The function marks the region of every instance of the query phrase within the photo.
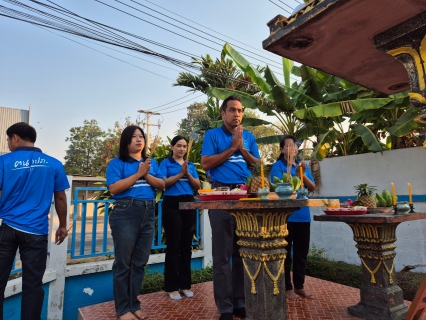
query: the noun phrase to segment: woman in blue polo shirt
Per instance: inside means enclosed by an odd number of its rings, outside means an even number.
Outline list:
[[[162,207],[163,211],[163,222],[166,238],[166,251],[164,276],[165,280],[165,290],[173,301],[181,299],[180,292],[189,298],[194,296],[191,290],[191,271],[190,267],[191,259],[191,248],[193,235],[195,230],[196,216],[196,210],[179,210],[179,202],[187,202],[194,201],[194,190],[200,189],[200,183],[196,169],[193,163],[184,158],[187,148],[187,140],[181,136],[176,136],[171,140],[172,156],[162,161],[160,165],[160,172],[164,176],[166,188],[164,194]]]
[[[119,157],[114,159],[108,164],[106,172],[107,186],[116,201],[109,219],[115,250],[115,259],[112,267],[114,290],[114,299],[117,316],[122,320],[146,319],[137,296],[140,291],[144,275],[144,269],[149,258],[155,223],[155,189],[163,190],[166,184],[158,170],[158,164],[152,159],[146,158],[146,151],[145,134],[139,126],[128,126],[123,131],[120,138]]]
[[[288,229],[288,235],[286,238],[287,243],[286,249],[288,253],[285,262],[285,275],[286,297],[292,300],[299,300],[303,297],[313,299],[313,295],[304,289],[305,273],[306,264],[310,240],[310,223],[311,219],[309,207],[304,207],[294,212],[288,219],[287,227]],[[311,193],[315,188],[314,180],[306,163],[302,162],[287,163],[289,152],[293,153],[295,159],[297,152],[296,138],[290,135],[286,135],[280,142],[280,146],[281,154],[277,161],[273,165],[271,169],[271,182],[274,177],[282,178],[283,173],[287,173],[287,167],[291,165],[291,176],[295,175],[300,177],[300,173],[299,166],[301,166],[304,172],[303,179],[304,185]],[[291,279],[291,267],[293,264],[293,279]],[[290,254],[293,247],[293,255]]]

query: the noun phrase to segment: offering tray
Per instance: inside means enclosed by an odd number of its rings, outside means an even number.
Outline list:
[[[367,213],[368,208],[367,207],[359,206],[355,206],[357,207],[339,208],[327,208],[327,209],[323,211],[328,215],[363,215]]]

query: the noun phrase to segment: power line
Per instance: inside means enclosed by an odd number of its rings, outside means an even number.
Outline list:
[[[291,12],[290,12],[277,4],[271,0],[268,1],[272,3],[286,12],[291,15]]]
[[[158,112],[164,110],[170,109],[176,106],[181,105],[185,103],[198,98],[204,95],[205,94],[201,94],[201,95],[195,97],[188,100],[182,102],[178,104],[176,104],[172,106],[160,109],[161,110],[156,110],[156,112]],[[156,108],[152,108],[149,110],[154,110],[160,108],[158,107],[154,107]]]
[[[153,9],[138,2],[134,0],[130,0],[130,1],[135,3],[146,8],[164,16],[174,21],[176,21],[186,26],[193,28],[193,29],[203,33],[218,40],[225,42],[228,42],[225,40],[208,33],[204,32],[201,30],[183,22],[177,19],[171,17]],[[253,54],[257,54],[256,53],[236,45],[232,44],[234,47],[239,48]],[[159,18],[141,11],[141,12],[146,14],[159,20],[165,22],[167,22]],[[277,62],[269,58],[262,56],[261,57],[272,62],[276,63]],[[182,28],[179,28],[183,30],[191,33],[198,36],[200,36],[187,30]],[[265,63],[268,63],[259,59],[257,60]],[[116,1],[122,3],[121,1],[115,0]],[[212,40],[206,39],[210,41]],[[171,24],[174,26],[176,25]]]
[[[151,109],[151,110],[155,110],[156,109],[164,106],[175,102],[183,99],[193,94],[194,93],[191,93],[187,95],[178,99],[172,101],[167,103]]]

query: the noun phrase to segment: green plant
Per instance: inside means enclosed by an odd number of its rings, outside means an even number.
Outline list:
[[[327,251],[324,248],[318,249],[315,244],[316,243],[312,243],[308,253],[308,257],[317,258],[323,258],[323,254]]]
[[[287,173],[283,173],[282,178],[282,179],[277,178],[279,177],[274,176],[273,179],[274,183],[270,183],[271,187],[270,186],[271,191],[275,191],[276,188],[278,183],[290,183],[294,191],[296,191],[299,189],[301,182],[300,183],[300,178],[296,176],[287,175]]]

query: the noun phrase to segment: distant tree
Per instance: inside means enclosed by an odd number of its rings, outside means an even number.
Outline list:
[[[194,128],[198,126],[200,121],[205,121],[209,120],[209,116],[206,112],[206,107],[205,103],[201,103],[195,102],[187,107],[187,117],[183,119],[177,124],[178,128],[175,134],[177,135],[181,135],[188,138],[191,133],[196,130]]]
[[[105,172],[102,166],[101,154],[105,146],[104,141],[105,133],[99,126],[96,120],[84,120],[84,125],[79,127],[74,127],[70,129],[70,137],[66,137],[66,141],[71,143],[70,144],[64,158],[65,162],[64,166],[67,174],[74,175],[105,176]]]

